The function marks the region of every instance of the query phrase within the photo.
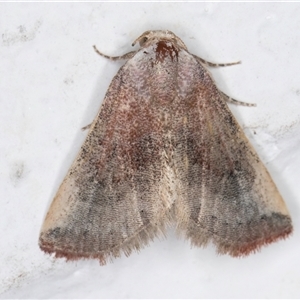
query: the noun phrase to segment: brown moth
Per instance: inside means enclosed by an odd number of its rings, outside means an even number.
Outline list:
[[[86,140],[61,185],[50,207],[40,233],[39,243],[41,250],[69,259],[92,258],[99,259],[102,265],[109,259],[119,257],[123,251],[127,256],[134,250],[139,250],[155,237],[164,233],[169,225],[175,224],[177,231],[197,246],[204,246],[211,242],[216,246],[218,253],[238,257],[254,252],[264,245],[286,237],[292,232],[291,218],[284,202],[269,174],[227,106],[226,101],[239,102],[227,96],[217,88],[205,65],[216,67],[236,64],[212,64],[190,53],[184,43],[171,31],[146,31],[134,43],[139,42],[140,49],[118,57],[109,57],[96,50],[99,54],[112,60],[127,59],[110,84],[100,111],[90,127]]]

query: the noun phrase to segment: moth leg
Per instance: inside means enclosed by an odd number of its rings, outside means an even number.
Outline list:
[[[84,131],[90,128],[92,124],[92,123],[89,124],[81,128],[82,131]]]
[[[193,55],[195,58],[205,65],[206,65],[210,67],[221,67],[230,66],[238,64],[241,64],[241,61],[234,62],[230,63],[213,63],[205,60],[195,55]]]
[[[95,45],[93,47],[96,53],[106,58],[114,61],[119,60],[127,60],[133,57],[137,52],[138,51],[132,51],[125,54],[121,56],[117,56],[115,57],[106,55],[102,53],[97,49]]]
[[[231,103],[237,105],[239,105],[251,107],[255,107],[257,105],[254,103],[249,103],[240,101],[230,97],[226,94],[223,92],[219,90],[220,95],[221,95],[226,102]]]

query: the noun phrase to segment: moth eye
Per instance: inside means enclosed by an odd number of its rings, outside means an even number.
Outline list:
[[[142,46],[147,42],[148,38],[148,37],[145,36],[139,40],[140,47],[141,46]]]

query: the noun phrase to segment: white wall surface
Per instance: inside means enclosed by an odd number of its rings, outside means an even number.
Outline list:
[[[9,3],[0,3],[0,73],[0,250],[0,293],[2,298],[177,298],[215,298],[220,297],[243,298],[300,298],[300,233],[300,7],[299,3]],[[68,262],[45,255],[38,247],[39,231],[48,208],[60,184],[86,136],[80,129],[91,122],[96,114],[110,82],[123,62],[110,62],[96,55],[92,48],[95,43],[101,51],[111,55],[118,55],[131,51],[131,42],[142,33],[151,29],[170,29],[184,41],[190,51],[210,61],[227,62],[242,60],[242,65],[211,70],[218,86],[229,95],[246,102],[255,102],[258,107],[252,108],[229,105],[271,174],[285,200],[293,218],[294,233],[289,239],[275,243],[248,257],[239,259],[217,255],[213,247],[191,249],[189,243],[176,237],[171,229],[167,239],[157,239],[139,253],[134,253],[128,259],[124,256],[103,267],[97,261],[89,260]]]

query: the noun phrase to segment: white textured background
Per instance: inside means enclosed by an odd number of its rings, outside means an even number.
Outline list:
[[[230,297],[273,298],[300,297],[300,234],[300,26],[300,3],[140,3],[0,3],[0,79],[0,292],[2,298],[22,298],[26,297],[49,298],[88,298],[99,297],[114,298],[151,297],[193,298]],[[273,177],[289,208],[294,222],[294,234],[288,239],[263,248],[261,252],[242,259],[216,255],[213,247],[190,249],[189,243],[176,238],[171,229],[167,240],[157,239],[139,253],[135,253],[128,258],[122,257],[102,268],[96,260],[69,262],[53,259],[40,251],[37,244],[39,231],[48,207],[55,193],[84,140],[86,133],[79,129],[90,123],[96,114],[110,82],[122,62],[111,62],[96,55],[92,48],[93,43],[106,54],[118,55],[132,50],[131,43],[138,36],[148,29],[168,29],[176,33],[186,44],[190,51],[210,61],[223,62],[242,60],[242,65],[212,70],[216,82],[224,92],[242,101],[258,103],[256,108],[230,106]]]

